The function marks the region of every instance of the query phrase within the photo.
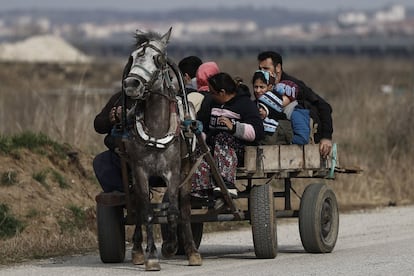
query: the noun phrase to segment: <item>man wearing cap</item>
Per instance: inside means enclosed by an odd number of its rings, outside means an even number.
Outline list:
[[[332,115],[331,117],[332,110],[331,106],[321,97],[317,94],[302,81],[295,78],[283,71],[282,64],[282,58],[280,54],[273,51],[260,52],[257,58],[258,60],[259,69],[271,72],[276,77],[276,83],[283,81],[291,81],[295,83],[299,86],[300,93],[296,97],[297,101],[305,108],[310,110],[311,117],[317,125],[317,131],[314,135],[314,141],[319,144],[320,153],[322,157],[326,157],[330,152],[332,148],[332,135],[333,131],[332,122]]]

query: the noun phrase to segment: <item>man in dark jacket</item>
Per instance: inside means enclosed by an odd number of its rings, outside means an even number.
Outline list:
[[[100,134],[105,134],[104,143],[108,149],[108,150],[101,153],[96,156],[93,161],[93,167],[97,178],[104,191],[104,192],[123,191],[121,168],[121,163],[118,154],[114,151],[119,145],[120,141],[120,137],[118,137],[111,135],[112,130],[115,125],[116,124],[121,122],[122,107],[122,92],[118,92],[112,96],[99,114],[95,117],[94,124],[95,131]]]
[[[314,136],[314,141],[320,144],[320,152],[321,156],[326,157],[330,152],[332,148],[332,135],[333,131],[332,122],[332,115],[331,117],[332,110],[331,106],[321,97],[317,94],[302,81],[291,76],[284,72],[282,66],[282,58],[280,54],[273,51],[266,51],[260,53],[258,56],[259,69],[270,72],[276,77],[276,83],[285,80],[292,81],[298,85],[301,91],[297,97],[297,101],[305,108],[310,110],[311,117],[317,125],[317,131]]]

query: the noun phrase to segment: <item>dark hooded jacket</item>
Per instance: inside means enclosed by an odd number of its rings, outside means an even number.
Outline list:
[[[114,150],[118,142],[119,138],[112,136],[111,133],[114,126],[110,121],[109,117],[111,109],[114,107],[122,106],[122,92],[120,91],[113,95],[106,104],[98,115],[97,114],[94,120],[94,127],[96,132],[100,134],[106,134],[104,139],[104,143],[109,150]],[[127,107],[131,107],[131,102],[127,100]]]
[[[229,118],[236,124],[236,131],[232,134],[243,144],[248,145],[254,145],[264,138],[264,134],[263,123],[258,110],[254,102],[250,98],[250,93],[240,93],[238,92],[235,97],[222,105],[213,101],[210,94],[207,95],[204,100],[199,112],[197,114],[197,119],[203,123],[204,131],[207,135],[207,141],[209,141],[209,137],[214,136],[217,132],[226,131],[215,124],[215,114],[214,110],[224,114],[232,114],[234,118]],[[254,131],[254,141],[249,141],[244,139],[252,135],[251,131]],[[244,126],[249,125],[253,128],[252,129]],[[241,129],[237,129],[239,125]]]

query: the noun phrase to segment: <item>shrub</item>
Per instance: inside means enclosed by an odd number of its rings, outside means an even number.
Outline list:
[[[11,145],[10,144],[11,142],[9,138],[4,136],[0,136],[0,152],[7,153],[8,153],[12,150],[10,150]]]
[[[36,173],[33,173],[32,178],[37,181],[43,186],[47,189],[49,190],[50,187],[49,186],[46,181],[47,175],[49,171],[48,169],[45,169],[41,171]]]
[[[1,239],[8,238],[12,237],[21,232],[24,228],[23,223],[17,219],[12,216],[9,212],[9,208],[8,206],[4,204],[0,204],[0,237]]]
[[[70,186],[67,181],[59,172],[52,169],[51,168],[51,172],[53,180],[57,182],[60,188],[64,189],[69,188],[70,188]]]

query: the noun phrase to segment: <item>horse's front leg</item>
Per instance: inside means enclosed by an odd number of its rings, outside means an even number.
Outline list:
[[[178,247],[177,229],[179,212],[178,207],[178,189],[180,177],[179,179],[179,173],[169,179],[166,179],[167,185],[167,190],[169,202],[167,215],[168,227],[168,231],[167,240],[164,240],[162,246],[162,255],[167,258],[174,256],[177,253]]]
[[[139,203],[139,208],[142,210],[137,210],[144,225],[145,225],[147,237],[147,244],[145,257],[144,262],[145,266],[145,270],[150,271],[159,271],[160,267],[158,255],[157,250],[155,244],[153,232],[153,226],[154,218],[153,211],[150,200],[150,196],[148,178],[147,174],[141,168],[137,168],[136,178],[136,190],[137,196]]]
[[[180,192],[180,207],[181,213],[182,233],[181,234],[184,245],[184,249],[186,254],[188,258],[189,264],[191,266],[198,266],[202,265],[202,258],[195,245],[191,225],[191,200],[190,189],[187,189],[187,187],[183,187]],[[191,186],[191,183],[188,184]]]
[[[154,238],[153,229],[153,222],[154,218],[153,211],[150,205],[149,204],[148,212],[145,213],[147,214],[146,221],[147,245],[146,251],[145,270],[148,271],[158,271],[162,268],[160,268],[159,260]]]
[[[142,217],[138,216],[139,217],[135,228],[133,238],[132,259],[132,263],[136,265],[140,265],[144,264],[144,254],[142,246],[143,239],[142,230]]]

